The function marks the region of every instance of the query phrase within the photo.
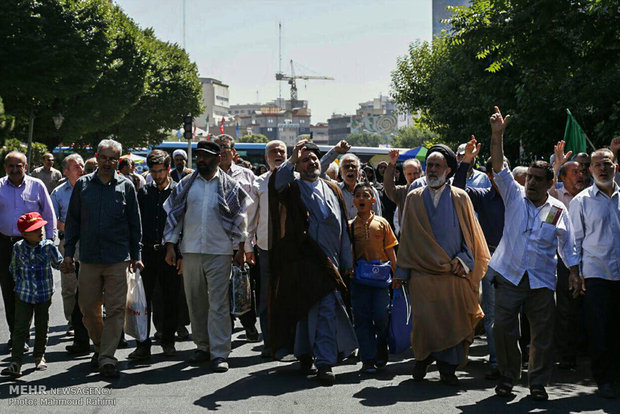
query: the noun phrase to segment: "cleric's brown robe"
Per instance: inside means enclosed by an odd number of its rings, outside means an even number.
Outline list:
[[[433,352],[439,352],[464,342],[467,351],[473,340],[476,324],[484,316],[478,302],[480,280],[485,276],[490,255],[484,236],[475,214],[471,201],[463,190],[450,186],[447,190],[451,191],[452,199],[459,221],[464,240],[474,258],[474,267],[465,278],[451,274],[451,259],[435,240],[422,195],[424,187],[415,189],[408,194],[405,204],[397,264],[401,268],[409,270],[409,287],[413,317],[412,344],[415,357],[419,360],[425,359]]]
[[[307,315],[311,307],[329,293],[338,290],[344,295],[346,291],[346,286],[337,268],[322,250],[318,243],[308,235],[308,212],[302,200],[297,179],[290,183],[283,191],[279,192],[275,189],[275,174],[271,174],[269,185],[269,231],[270,247],[269,254],[270,278],[268,300],[268,323],[270,348],[272,355],[281,348],[293,349],[297,322]],[[340,189],[330,181],[325,181],[338,198],[342,216],[346,224],[346,215],[343,196]]]

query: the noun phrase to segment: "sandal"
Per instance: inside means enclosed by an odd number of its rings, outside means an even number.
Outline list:
[[[533,400],[538,401],[547,401],[549,397],[543,385],[532,385],[530,388],[530,394]]]
[[[510,378],[504,377],[498,385],[496,386],[495,391],[496,395],[500,397],[509,397],[512,393],[513,386],[512,382]]]

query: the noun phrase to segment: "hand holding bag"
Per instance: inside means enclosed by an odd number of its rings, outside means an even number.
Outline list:
[[[230,298],[231,314],[238,316],[245,314],[252,309],[252,294],[251,283],[249,273],[249,267],[246,262],[242,268],[235,265],[232,266],[232,273],[230,285]]]
[[[126,309],[124,328],[125,333],[136,339],[137,341],[142,342],[147,339],[147,328],[148,324],[147,305],[144,287],[139,270],[134,273],[129,271],[127,278],[127,286]]]
[[[411,347],[411,340],[412,324],[411,309],[409,301],[409,295],[404,285],[399,289],[394,289],[391,305],[391,309],[388,333],[388,345],[390,353],[395,354],[399,354]]]

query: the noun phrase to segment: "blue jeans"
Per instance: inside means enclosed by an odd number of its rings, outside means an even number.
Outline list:
[[[497,362],[495,348],[495,341],[493,331],[493,326],[495,318],[495,291],[494,280],[497,274],[491,267],[488,267],[486,275],[482,280],[482,302],[481,306],[485,315],[483,321],[486,333],[489,353],[489,362],[492,367],[497,367]]]
[[[362,362],[370,361],[374,362],[376,358],[378,348],[383,349],[387,347],[387,337],[389,321],[389,310],[390,296],[388,287],[383,288],[371,287],[352,281],[350,289],[351,291],[351,301],[353,312],[354,327],[359,345],[359,355]]]

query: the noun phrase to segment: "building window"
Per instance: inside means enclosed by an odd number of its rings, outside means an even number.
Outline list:
[[[267,128],[268,133],[269,132],[272,132],[273,130],[273,128]]]
[[[274,123],[274,120],[271,118],[269,118],[268,121],[268,123]]]

